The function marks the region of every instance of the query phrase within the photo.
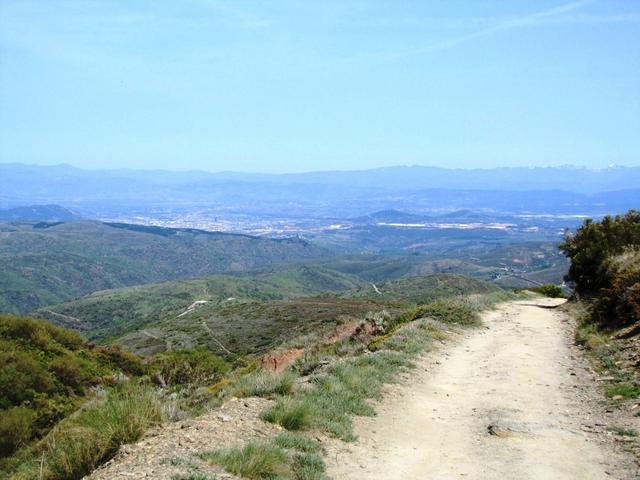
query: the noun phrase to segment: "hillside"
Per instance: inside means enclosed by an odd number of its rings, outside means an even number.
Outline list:
[[[486,282],[458,275],[438,274],[426,276],[402,278],[377,285],[372,285],[346,293],[345,295],[356,298],[369,298],[387,302],[398,302],[417,305],[429,303],[439,298],[476,293],[481,294],[500,291],[500,288]]]
[[[187,229],[177,229],[85,221],[64,223],[0,224],[0,311],[18,313],[32,311],[43,306],[63,302],[99,290],[182,278],[195,277],[230,272],[241,272],[270,265],[320,258],[326,255],[326,251],[303,240],[295,238],[271,239]]]
[[[365,285],[358,277],[319,267],[301,266],[274,272],[245,275],[220,275],[188,280],[181,280],[102,291],[68,302],[38,310],[37,315],[81,332],[91,339],[104,339],[122,335],[132,330],[137,330],[161,319],[172,319],[183,313],[196,301],[217,304],[230,299],[263,301],[297,297],[325,292],[337,292]]]
[[[308,268],[304,267],[290,272],[266,275],[253,280],[222,276],[196,280],[102,292],[39,312],[48,319],[79,330],[91,338],[106,339],[123,345],[126,349],[139,354],[148,355],[166,350],[205,346],[220,354],[254,354],[264,352],[292,339],[333,329],[342,324],[364,317],[369,313],[385,310],[392,314],[419,304],[428,303],[437,299],[467,294],[496,292],[501,290],[488,283],[455,275],[440,274],[422,277],[411,277],[376,285],[382,294],[376,293],[372,286],[343,275],[344,282],[341,286],[342,293],[307,296],[327,289],[318,284],[314,293],[304,287],[301,278],[308,278]],[[188,309],[195,300],[208,301]]]
[[[53,325],[45,321],[0,314],[0,362],[3,366],[0,376],[0,413],[2,420],[0,427],[0,459],[11,454],[17,448],[29,444],[32,439],[43,437],[54,425],[74,411],[91,395],[95,386],[112,384],[117,376],[139,376],[144,372],[140,359],[113,347],[95,348],[88,346],[77,333]]]
[[[0,222],[21,222],[38,221],[55,222],[79,220],[81,217],[67,209],[58,205],[33,205],[29,206],[23,206],[6,209],[0,209]]]

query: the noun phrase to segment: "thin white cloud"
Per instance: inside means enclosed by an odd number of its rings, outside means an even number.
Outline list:
[[[429,45],[409,50],[373,54],[356,57],[358,59],[368,59],[391,60],[421,55],[448,49],[473,40],[503,31],[513,30],[528,26],[547,22],[556,19],[564,14],[580,9],[596,0],[580,0],[561,5],[547,10],[536,12],[526,15],[509,19],[492,26],[484,28],[468,34],[433,43]]]

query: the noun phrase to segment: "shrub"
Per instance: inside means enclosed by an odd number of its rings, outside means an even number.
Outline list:
[[[220,379],[222,375],[228,372],[229,368],[226,362],[209,350],[202,348],[197,349],[167,352],[157,356],[154,360],[154,366],[157,370],[164,383],[169,386],[184,385],[191,385],[213,383]]]
[[[79,394],[81,391],[81,386],[87,379],[82,367],[74,355],[70,354],[66,354],[52,360],[50,364],[51,369],[62,383],[71,387]]]
[[[596,324],[589,321],[583,323],[577,328],[575,337],[577,345],[582,345],[589,350],[595,350],[605,345],[608,339],[606,334],[599,331]]]
[[[24,341],[31,343],[35,346],[45,349],[52,347],[52,340],[62,346],[71,350],[77,349],[83,345],[83,340],[81,336],[75,332],[55,325],[47,321],[24,317],[20,317],[11,315],[0,315],[0,332],[3,337],[12,338]]]
[[[32,423],[35,417],[35,413],[31,409],[22,406],[0,411],[0,457],[4,457],[11,454],[20,447],[24,445],[30,440],[32,433]]]
[[[240,448],[225,449],[214,452],[202,454],[201,458],[224,467],[227,471],[246,478],[255,479],[274,479],[319,480],[324,479],[325,463],[319,454],[320,446],[318,442],[287,432],[283,432],[270,441],[254,441]]]
[[[601,326],[613,327],[624,326],[640,320],[640,247],[633,248],[629,247],[622,254],[609,258],[605,264],[606,276],[608,280],[608,287],[601,289],[594,305],[594,312]]]
[[[535,287],[530,289],[531,290],[545,296],[553,298],[562,298],[565,296],[561,288],[556,285],[552,284],[545,284]]]
[[[576,291],[580,294],[591,294],[596,293],[602,288],[610,287],[610,279],[606,272],[607,268],[606,263],[609,257],[621,254],[629,246],[640,246],[640,212],[631,210],[622,216],[605,216],[600,222],[596,222],[591,219],[586,219],[581,227],[572,235],[568,233],[560,248],[571,261],[570,267],[566,279],[575,283]]]
[[[419,308],[420,317],[428,317],[444,323],[454,323],[467,326],[479,324],[479,316],[478,311],[462,299],[446,299],[439,300],[423,306]]]
[[[0,408],[7,408],[11,406],[17,406],[25,402],[32,402],[38,393],[51,392],[55,389],[54,379],[41,363],[28,353],[17,349],[9,342],[0,340],[0,377]]]
[[[279,424],[289,430],[302,430],[314,426],[346,441],[354,440],[350,415],[374,415],[375,411],[366,399],[380,398],[380,389],[384,383],[393,381],[394,373],[410,365],[406,355],[397,352],[381,351],[371,355],[357,357],[353,359],[341,362],[330,368],[326,373],[316,377],[311,388],[300,390],[295,397],[284,397],[278,400],[277,404],[263,413],[264,420]]]
[[[296,479],[305,480],[319,480],[324,479],[325,464],[323,458],[319,455],[315,453],[300,453],[295,456],[294,461],[294,470]]]
[[[81,348],[84,344],[83,338],[77,333],[72,330],[60,327],[49,322],[41,321],[44,329],[45,329],[51,338],[66,348],[73,351]]]
[[[138,376],[142,375],[146,373],[146,369],[140,357],[124,350],[118,345],[100,347],[98,351],[113,367],[127,373]]]

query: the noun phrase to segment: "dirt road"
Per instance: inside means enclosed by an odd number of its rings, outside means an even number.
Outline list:
[[[418,370],[400,385],[391,388],[390,396],[379,405],[377,417],[356,419],[356,430],[360,439],[358,443],[331,453],[328,474],[334,479],[422,479],[535,480],[639,478],[628,460],[609,450],[609,445],[583,430],[583,425],[594,422],[584,390],[586,372],[574,358],[570,345],[567,320],[560,311],[540,306],[558,304],[556,300],[533,300],[507,303],[484,316],[484,328],[465,335],[455,346],[442,352],[438,363],[432,354],[420,362]]]

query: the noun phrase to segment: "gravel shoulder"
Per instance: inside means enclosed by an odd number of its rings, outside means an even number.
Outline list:
[[[377,407],[378,416],[369,418],[356,418],[355,423],[359,441],[351,445],[335,442],[328,446],[328,474],[334,479],[488,479],[621,479],[640,478],[639,466],[617,446],[606,428],[608,420],[593,374],[572,341],[572,324],[566,313],[550,307],[561,303],[551,298],[504,303],[483,317],[484,327],[461,335],[454,344],[420,359],[417,370],[401,383],[390,387],[385,398]]]

